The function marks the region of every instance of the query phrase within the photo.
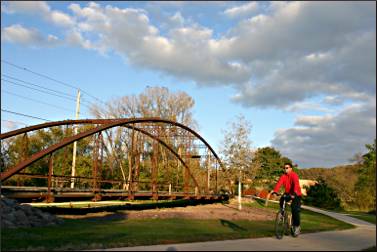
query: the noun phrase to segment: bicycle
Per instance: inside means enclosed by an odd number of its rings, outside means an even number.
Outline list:
[[[286,203],[291,200],[291,196],[288,194],[284,194],[282,195],[283,199],[283,204],[281,208],[279,210],[276,215],[275,222],[275,235],[277,239],[282,239],[284,235],[289,235],[290,233],[293,235],[291,228],[292,226],[292,216],[291,212],[286,209]],[[280,196],[281,194],[276,193],[277,196]]]

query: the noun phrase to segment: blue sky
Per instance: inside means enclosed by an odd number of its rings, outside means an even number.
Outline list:
[[[140,94],[147,86],[166,86],[171,92],[184,91],[195,100],[194,117],[199,124],[199,132],[218,152],[228,122],[235,120],[236,116],[243,114],[252,126],[250,139],[254,148],[272,146],[291,159],[301,167],[328,167],[347,163],[354,154],[365,151],[364,145],[372,142],[376,134],[376,7],[374,2],[171,2],[18,2],[2,1],[1,16],[1,109],[1,132],[43,122],[39,120],[12,114],[3,110],[12,111],[51,120],[74,118],[75,101],[41,93],[13,83],[23,84],[20,80],[66,93],[74,97],[77,90],[31,73],[31,71],[45,75],[85,91],[83,98],[87,102],[95,101],[88,93],[106,102],[117,97]],[[91,117],[87,107],[82,105],[81,119]],[[13,66],[26,67],[28,71]],[[46,104],[38,103],[29,99],[41,101]]]

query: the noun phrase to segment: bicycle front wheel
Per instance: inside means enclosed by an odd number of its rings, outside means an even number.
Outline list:
[[[285,219],[284,225],[285,229],[284,227],[285,230],[284,231],[285,235],[290,235],[291,231],[291,227],[292,215],[290,214],[286,211],[285,214],[284,220]]]
[[[284,235],[285,229],[286,224],[284,223],[286,222],[285,217],[281,212],[279,212],[276,214],[275,225],[275,234],[277,239],[282,239]]]

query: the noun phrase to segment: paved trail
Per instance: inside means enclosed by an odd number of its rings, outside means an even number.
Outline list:
[[[339,220],[355,225],[356,228],[340,231],[330,231],[307,234],[303,234],[296,238],[285,236],[281,241],[273,237],[264,238],[246,239],[218,241],[190,243],[186,243],[162,245],[142,246],[104,249],[107,251],[304,251],[337,251],[359,251],[369,247],[376,246],[376,226],[367,222],[353,218],[343,214],[326,211],[311,207],[303,206],[302,208],[328,215]]]

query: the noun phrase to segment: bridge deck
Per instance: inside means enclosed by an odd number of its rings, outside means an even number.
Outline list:
[[[93,189],[67,188],[51,188],[51,196],[53,197],[53,201],[78,200],[87,199],[93,199],[97,196],[97,199],[125,199],[129,197],[129,193],[127,190],[115,189],[102,189],[94,192]],[[48,187],[28,187],[6,186],[1,186],[1,194],[8,198],[16,199],[20,201],[43,201],[47,199],[49,195],[48,192]],[[203,199],[219,199],[223,197],[222,195],[214,194],[197,195],[193,192],[183,193],[185,192],[179,192],[157,191],[157,199],[178,199],[182,198]],[[133,192],[133,199],[144,199],[153,198],[154,194],[150,191],[140,191],[136,192]]]

